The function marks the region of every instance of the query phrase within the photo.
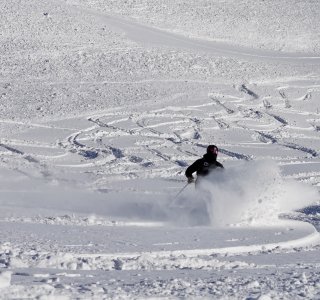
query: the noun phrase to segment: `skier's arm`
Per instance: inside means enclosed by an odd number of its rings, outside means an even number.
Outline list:
[[[199,161],[201,160],[198,160],[196,161],[186,169],[185,175],[188,179],[191,178],[193,179],[193,175],[191,175],[199,169]]]

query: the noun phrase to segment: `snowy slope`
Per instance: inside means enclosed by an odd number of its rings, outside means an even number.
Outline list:
[[[195,298],[240,299],[316,299],[320,297],[319,273],[320,235],[319,198],[320,176],[320,68],[319,1],[160,1],[97,1],[93,0],[23,1],[12,0],[0,3],[0,99],[0,230],[0,298],[133,299],[160,297],[167,299]],[[205,185],[207,192],[198,194],[190,184],[177,196],[186,183],[184,175],[185,168],[203,154],[209,142],[220,147],[219,159],[225,166],[225,172],[214,174]]]

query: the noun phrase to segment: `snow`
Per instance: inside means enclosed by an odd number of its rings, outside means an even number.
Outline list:
[[[320,299],[319,255],[320,251],[319,218],[320,156],[320,60],[319,1],[313,1],[182,1],[125,0],[109,1],[87,0],[23,1],[12,0],[0,3],[0,181],[0,299],[265,299]],[[226,169],[214,173],[195,190],[194,185],[186,185],[185,168],[203,155],[208,144],[216,144],[220,150],[218,159]]]
[[[0,289],[5,288],[10,286],[12,272],[8,271],[4,271],[6,272],[1,272],[0,275]]]

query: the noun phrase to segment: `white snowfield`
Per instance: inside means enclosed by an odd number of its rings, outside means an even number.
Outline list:
[[[226,1],[82,0],[5,1],[0,4],[0,299],[320,299],[320,48],[320,2],[309,0]],[[197,191],[192,184],[186,185],[185,169],[204,154],[209,143],[219,146],[218,160],[226,167],[211,174]]]

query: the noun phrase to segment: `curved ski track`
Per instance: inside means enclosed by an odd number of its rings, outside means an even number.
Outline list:
[[[50,143],[41,143],[41,137],[33,143],[15,139],[1,142],[0,147],[5,151],[1,154],[9,159],[16,156],[25,160],[23,164],[46,165],[49,169],[82,167],[83,172],[90,171],[104,181],[115,175],[124,178],[150,178],[154,177],[173,178],[184,172],[185,167],[202,154],[209,143],[216,143],[220,149],[220,160],[224,162],[236,159],[246,160],[259,159],[275,159],[287,164],[313,160],[319,162],[320,139],[318,135],[318,126],[317,112],[310,111],[306,104],[317,97],[306,96],[290,99],[290,106],[283,102],[284,88],[279,92],[271,87],[259,86],[248,86],[244,84],[239,87],[219,86],[206,97],[200,97],[188,105],[184,106],[174,104],[164,107],[158,107],[146,104],[145,110],[113,109],[83,118],[73,118],[73,124],[82,123],[81,128],[75,130],[72,125],[68,130],[64,124],[64,120],[41,127],[42,132],[58,129],[60,138]],[[319,96],[319,92],[310,93],[310,87],[306,86],[298,89],[288,87],[287,91],[308,95]],[[310,173],[314,180],[320,176],[320,171],[316,169]],[[265,100],[270,94],[275,96],[266,108]],[[47,155],[51,148],[53,155]],[[63,138],[66,132],[71,133]]]
[[[219,160],[227,166],[236,160],[268,159],[277,160],[282,167],[285,175],[320,186],[320,130],[319,111],[313,111],[320,99],[320,83],[291,81],[254,84],[245,82],[234,86],[210,83],[210,92],[191,100],[187,91],[178,95],[171,95],[171,101],[162,101],[138,104],[134,107],[120,107],[81,116],[49,121],[45,124],[18,124],[25,130],[13,138],[0,141],[0,164],[30,177],[61,181],[77,181],[80,174],[86,176],[83,183],[91,189],[108,192],[117,188],[108,185],[111,180],[158,178],[173,180],[185,180],[184,173],[186,167],[204,153],[208,143],[218,144],[220,151]],[[291,239],[282,243],[252,244],[248,246],[207,248],[202,243],[211,239],[206,228],[196,232],[189,250],[184,249],[175,238],[169,239],[167,227],[163,230],[156,224],[150,234],[152,238],[157,227],[165,239],[150,246],[172,250],[139,251],[136,236],[131,237],[131,231],[120,226],[137,226],[133,224],[120,224],[110,220],[88,217],[82,218],[65,215],[58,217],[8,218],[1,221],[3,226],[8,226],[6,241],[14,240],[0,244],[0,266],[14,269],[12,288],[23,289],[23,283],[42,284],[41,289],[45,290],[50,288],[81,295],[87,298],[94,296],[98,299],[108,296],[127,296],[127,292],[148,294],[152,289],[156,295],[161,295],[164,286],[167,291],[179,291],[178,298],[191,296],[187,291],[190,286],[207,296],[225,295],[226,286],[229,291],[251,284],[253,290],[258,290],[249,299],[258,299],[260,295],[256,279],[248,283],[240,274],[254,269],[262,272],[260,284],[270,287],[284,291],[289,278],[293,277],[297,295],[302,296],[307,282],[311,291],[319,282],[319,263],[305,262],[300,265],[294,259],[294,254],[310,246],[319,255],[319,233],[314,231],[299,239]],[[127,21],[99,14],[106,22],[124,30],[131,37],[141,37],[146,42],[234,57],[292,62],[312,64],[319,63],[319,57],[301,57],[294,54],[288,56],[239,48],[203,41],[196,41],[177,35]],[[273,263],[256,265],[249,260],[265,253],[272,260],[279,254],[287,255],[289,262],[292,254],[295,270],[293,274],[277,275],[278,267]],[[194,276],[190,279],[139,279],[143,270],[156,270],[164,272],[193,270],[184,276]],[[133,253],[104,252],[104,247],[136,249]],[[134,283],[123,283],[124,272],[112,273],[121,270],[133,271]],[[224,242],[246,245],[246,241],[233,238]],[[74,245],[58,245],[59,238],[69,242],[68,233]],[[291,273],[293,267],[289,263],[279,266]],[[69,285],[67,280],[78,276],[81,280]],[[194,278],[203,271],[209,274],[200,279]],[[273,232],[273,240],[285,233]],[[142,230],[147,230],[148,224],[141,223]],[[12,235],[10,230],[15,229],[20,236]],[[199,232],[208,236],[199,240]],[[116,236],[122,230],[128,235]],[[282,228],[288,236],[292,231]],[[302,253],[313,257],[311,251]],[[188,235],[193,230],[198,231],[195,227],[188,230]],[[92,283],[84,282],[93,276]],[[213,276],[218,276],[216,282],[212,282]],[[32,239],[36,240],[35,246],[30,243]],[[237,278],[232,283],[228,277]],[[124,82],[133,86],[136,82]],[[187,101],[181,101],[180,97],[186,97]],[[146,236],[142,236],[144,248]],[[111,272],[97,273],[102,270]],[[50,290],[46,293],[53,297]],[[267,272],[274,272],[271,277]]]

